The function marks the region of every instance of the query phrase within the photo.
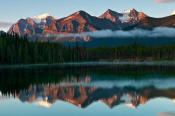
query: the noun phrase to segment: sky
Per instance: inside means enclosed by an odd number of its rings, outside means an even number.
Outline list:
[[[57,18],[61,18],[69,15],[77,11],[82,10],[83,10],[94,16],[98,16],[105,12],[107,9],[111,9],[115,11],[120,12],[133,8],[134,8],[139,11],[143,12],[148,15],[154,17],[162,17],[170,15],[175,9],[175,0],[0,0],[0,22],[9,22],[13,23],[22,18],[32,17],[38,15],[46,13],[48,13],[54,17]]]

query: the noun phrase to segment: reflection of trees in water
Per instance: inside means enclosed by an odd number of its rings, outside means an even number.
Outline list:
[[[0,82],[0,91],[4,94],[13,94],[18,93],[22,90],[26,90],[30,87],[28,86],[35,85],[54,84],[64,81],[70,82],[73,81],[81,81],[79,80],[85,81],[85,80],[90,82],[91,78],[87,78],[87,76],[93,76],[95,75],[99,79],[103,79],[114,80],[120,78],[124,78],[129,79],[127,78],[136,79],[149,78],[153,78],[152,75],[157,75],[158,77],[161,76],[161,78],[166,78],[175,76],[174,68],[170,67],[147,66],[97,66],[87,67],[83,66],[85,67],[61,67],[63,68],[57,67],[51,68],[51,67],[47,69],[43,69],[15,70],[4,70],[0,71],[0,77],[1,75]]]

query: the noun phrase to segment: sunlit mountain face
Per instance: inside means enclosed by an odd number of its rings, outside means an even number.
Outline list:
[[[34,18],[21,19],[10,28],[8,32],[10,34],[16,33],[20,36],[22,36],[26,34],[28,35],[43,34],[48,34],[46,33],[52,34],[56,34],[63,33],[61,34],[68,33],[76,33],[89,32],[97,30],[107,30],[105,29],[116,30],[123,29],[127,27],[134,26],[141,20],[146,17],[148,16],[144,14],[144,13],[136,11],[135,9],[131,9],[123,12],[124,13],[120,13],[110,10],[110,9],[105,12],[105,13],[98,17],[92,16],[86,12],[81,10],[74,13],[66,17],[60,19],[56,19],[48,14],[48,13],[37,16],[32,17]]]
[[[52,105],[57,103],[58,101],[62,101],[76,106],[85,109],[91,106],[93,103],[100,102],[106,105],[110,108],[118,107],[122,105],[136,109],[152,100],[160,98],[165,98],[171,100],[173,104],[175,97],[175,74],[172,67],[140,67],[142,66],[136,67],[132,67],[89,67],[83,67],[56,69],[30,70],[19,71],[17,70],[6,70],[1,71],[0,86],[0,100],[7,99],[11,96],[18,100],[22,103],[28,103],[48,108],[52,108]],[[10,79],[13,81],[8,81]]]

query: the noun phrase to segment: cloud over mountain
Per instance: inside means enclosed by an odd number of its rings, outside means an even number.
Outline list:
[[[0,21],[0,30],[7,31],[8,31],[8,30],[12,24],[7,22],[4,22]]]
[[[77,34],[78,33],[74,34],[48,34],[43,36],[46,37],[63,37],[61,38],[68,37],[87,37],[87,36],[100,38],[113,37],[175,37],[175,28],[163,27],[157,27],[152,30],[138,29],[137,28],[129,31],[117,30],[118,31],[104,30],[89,32],[85,32]]]
[[[171,2],[175,2],[175,0],[153,0],[157,3],[164,3]]]

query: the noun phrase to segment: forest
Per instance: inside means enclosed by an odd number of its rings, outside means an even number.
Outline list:
[[[81,46],[75,45],[74,47],[68,46],[64,46],[58,43],[49,42],[42,42],[34,41],[36,42],[31,42],[27,40],[27,36],[21,37],[17,35],[12,36],[12,35],[5,34],[1,34],[0,37],[0,64],[43,64],[45,63],[50,64],[54,63],[73,62],[94,61],[149,61],[170,60],[175,60],[175,44],[163,46],[147,46],[139,45],[134,42],[130,45],[125,46],[107,47],[88,48]]]

